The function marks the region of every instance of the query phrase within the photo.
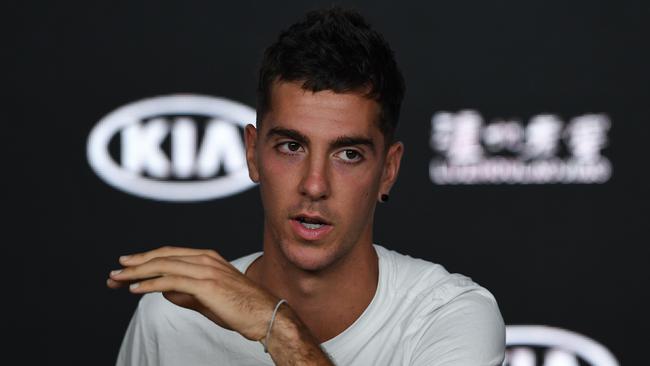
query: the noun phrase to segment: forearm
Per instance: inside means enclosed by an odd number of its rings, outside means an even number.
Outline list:
[[[334,364],[320,347],[318,342],[306,327],[289,307],[281,306],[278,312],[278,316],[275,320],[268,341],[266,339],[268,351],[276,365],[280,366],[307,365],[316,365],[329,366]]]

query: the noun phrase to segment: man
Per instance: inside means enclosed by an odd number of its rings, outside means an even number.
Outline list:
[[[495,300],[488,291],[459,274],[449,274],[441,266],[390,251],[372,242],[375,203],[385,201],[398,173],[404,145],[393,140],[404,90],[403,80],[387,43],[356,13],[335,8],[309,13],[304,20],[288,28],[265,53],[259,77],[257,128],[249,125],[245,128],[246,152],[250,178],[259,184],[264,211],[263,251],[228,263],[216,251],[169,247],[120,258],[123,269],[111,272],[107,285],[113,289],[129,284],[131,292],[144,295],[127,331],[118,358],[118,365],[489,365],[501,365],[504,349],[504,325]]]

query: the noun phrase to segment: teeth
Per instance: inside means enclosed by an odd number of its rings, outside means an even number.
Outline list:
[[[314,224],[303,222],[301,222],[301,225],[306,228],[311,229],[317,229],[323,226],[323,224]]]

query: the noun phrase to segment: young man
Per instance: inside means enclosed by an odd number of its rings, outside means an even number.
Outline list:
[[[500,365],[504,355],[504,324],[492,294],[462,275],[448,273],[443,267],[374,245],[372,238],[375,203],[385,201],[398,173],[404,146],[393,137],[405,88],[389,46],[358,14],[337,8],[309,13],[304,20],[288,28],[265,53],[259,78],[257,127],[247,126],[245,132],[247,161],[251,179],[259,183],[264,212],[263,251],[228,263],[216,251],[169,247],[120,258],[123,269],[111,272],[107,285],[113,289],[130,284],[130,291],[143,296],[127,331],[118,358],[118,365],[472,365]]]

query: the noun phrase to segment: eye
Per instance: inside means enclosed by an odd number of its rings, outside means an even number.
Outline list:
[[[346,163],[355,163],[360,161],[363,160],[363,157],[359,151],[351,149],[347,149],[339,152],[335,155],[338,158],[342,160]]]
[[[280,143],[277,147],[280,152],[288,154],[292,154],[297,152],[301,150],[302,146],[298,143],[294,141],[288,141],[286,142]]]

